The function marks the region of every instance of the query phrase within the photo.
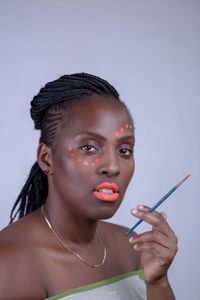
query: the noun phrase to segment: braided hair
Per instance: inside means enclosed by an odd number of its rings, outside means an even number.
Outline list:
[[[69,104],[77,100],[83,99],[95,94],[110,96],[118,101],[127,109],[124,103],[120,100],[119,95],[115,88],[105,80],[93,75],[85,73],[76,73],[74,74],[66,75],[62,76],[56,80],[46,84],[33,99],[31,102],[31,116],[35,125],[35,129],[41,130],[40,143],[45,143],[48,147],[53,147],[57,131],[64,112]],[[48,192],[48,184],[47,177],[40,168],[38,162],[35,162],[31,169],[30,173],[12,209],[10,216],[10,224],[14,221],[17,215],[19,219],[40,207],[45,203]]]

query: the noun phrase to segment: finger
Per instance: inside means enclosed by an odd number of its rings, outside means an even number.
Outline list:
[[[154,242],[164,247],[169,248],[176,248],[177,246],[177,240],[175,236],[168,238],[170,237],[167,237],[160,232],[158,231],[149,231],[141,234],[139,234],[131,239],[129,239],[129,242],[134,245],[134,244],[148,242]]]
[[[167,214],[164,212],[160,212],[164,218],[166,221],[167,219]]]
[[[145,205],[143,205],[139,204],[138,206],[137,204],[137,209],[141,211],[151,211],[151,208]],[[163,219],[167,220],[167,214],[164,212],[160,212],[160,214],[165,218]],[[159,213],[156,211],[155,211],[155,212]]]
[[[163,257],[164,256],[168,253],[168,249],[157,244],[153,242],[147,242],[143,243],[138,243],[134,245],[133,246],[135,250],[140,251],[150,252],[151,253],[158,254],[162,253]]]
[[[143,209],[139,209],[139,205],[137,208],[138,209],[132,209],[131,211],[132,215],[141,219],[153,226],[158,230],[170,237],[170,236],[174,235],[174,233],[172,229],[171,229],[169,225],[166,221],[162,214],[154,211],[152,212]]]
[[[162,214],[157,211],[151,211],[149,207],[142,205],[138,205],[136,209],[132,209],[131,211],[131,215],[132,214],[137,217],[143,219],[143,218],[141,217],[146,215],[150,217],[151,219],[152,215],[154,216],[157,216],[157,219],[163,219],[164,222],[165,219]],[[155,225],[153,224],[151,224],[151,225]],[[155,224],[156,225],[156,222]]]
[[[150,207],[147,207],[149,206],[139,204],[138,206],[137,204],[137,210],[140,211],[152,212]],[[159,215],[159,212],[155,210],[153,211],[154,213]]]
[[[151,208],[145,205],[143,205],[139,204],[138,206],[137,204],[137,210],[140,211],[150,211],[151,213]],[[167,220],[167,216],[166,213],[162,212],[160,212],[160,214],[165,218],[163,219]],[[158,215],[159,215],[159,213],[159,212],[155,210],[154,213]]]
[[[134,230],[131,234],[131,238],[130,236],[129,241],[131,244],[133,241],[138,235]]]
[[[137,204],[137,209],[141,211],[150,211],[151,209],[151,208],[145,205],[143,205],[139,204],[138,206]],[[162,214],[162,215],[166,221],[167,219],[167,214],[165,212],[160,212],[160,214]],[[156,210],[155,212],[157,212]]]
[[[145,205],[141,204],[139,204],[138,206],[137,204],[137,209],[140,210],[146,211],[150,211],[151,208]]]
[[[177,248],[171,249],[166,248],[161,246],[160,245],[153,242],[146,242],[144,243],[139,243],[134,245],[134,249],[137,251],[142,251],[150,253],[157,257],[158,260],[159,258],[160,263],[165,264],[167,264],[172,261],[177,251]]]

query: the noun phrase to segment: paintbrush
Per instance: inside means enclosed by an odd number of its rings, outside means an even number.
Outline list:
[[[152,212],[166,200],[177,188],[191,176],[191,174],[189,174],[182,179],[184,180],[182,180],[178,183],[165,195],[157,202],[156,203],[153,207],[148,210],[151,212]],[[128,236],[139,224],[143,222],[142,218],[141,220],[140,220],[131,228],[125,233],[125,236]]]

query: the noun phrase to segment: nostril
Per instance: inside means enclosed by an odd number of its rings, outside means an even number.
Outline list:
[[[116,177],[120,172],[120,165],[118,159],[116,157],[109,155],[104,155],[106,156],[102,157],[101,162],[97,169],[98,174],[105,175],[103,176],[110,177]]]
[[[108,174],[108,171],[104,170],[103,172],[102,170],[102,174]]]
[[[118,172],[114,171],[110,171],[112,170],[108,171],[105,171],[101,172],[101,174],[106,176],[107,177],[115,177],[120,173],[117,171]]]

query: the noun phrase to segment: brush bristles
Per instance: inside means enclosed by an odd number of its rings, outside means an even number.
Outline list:
[[[183,180],[178,183],[175,187],[177,188],[178,187],[192,175],[190,174],[189,174],[183,178]]]

